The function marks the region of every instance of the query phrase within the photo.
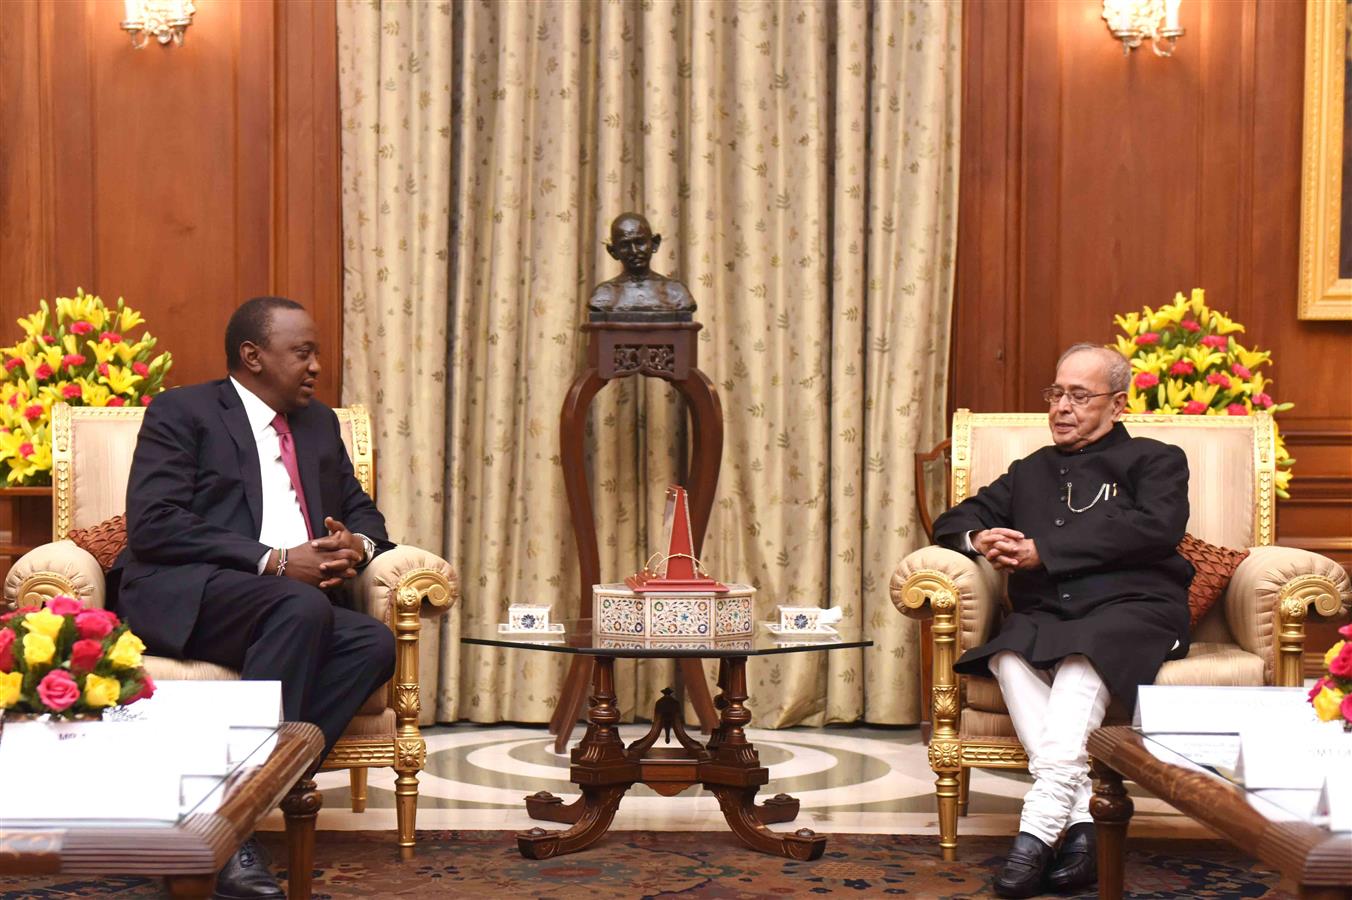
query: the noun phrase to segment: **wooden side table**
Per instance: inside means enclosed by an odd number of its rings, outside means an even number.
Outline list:
[[[588,409],[596,394],[611,381],[637,375],[667,380],[685,399],[692,422],[692,450],[687,487],[690,501],[692,535],[696,556],[700,551],[710,518],[721,462],[723,427],[721,404],[714,384],[697,366],[697,336],[701,323],[591,322],[581,327],[590,337],[587,368],[578,375],[565,396],[560,419],[561,461],[579,559],[579,627],[591,633],[591,587],[601,581],[595,518],[585,467],[585,426]],[[556,752],[563,752],[580,715],[592,675],[590,657],[575,657],[570,665],[550,727]],[[677,663],[682,683],[706,734],[716,728],[718,717],[699,660],[685,658]]]

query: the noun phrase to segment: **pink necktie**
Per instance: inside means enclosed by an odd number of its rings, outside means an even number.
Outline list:
[[[313,539],[313,533],[301,479],[291,431],[284,415],[278,413],[271,423],[278,436],[282,461],[288,473],[297,497],[305,524],[307,538]]]

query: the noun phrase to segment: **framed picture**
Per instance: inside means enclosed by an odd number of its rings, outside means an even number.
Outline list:
[[[1344,135],[1352,135],[1352,90],[1348,90],[1352,72],[1349,62],[1349,0],[1306,0],[1305,83],[1302,165],[1299,301],[1299,318],[1317,320],[1352,320],[1352,156]]]

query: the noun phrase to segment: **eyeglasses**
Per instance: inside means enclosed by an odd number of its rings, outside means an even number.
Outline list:
[[[1112,391],[1093,393],[1080,389],[1067,391],[1057,385],[1043,389],[1042,394],[1043,399],[1050,405],[1057,405],[1063,397],[1068,397],[1072,406],[1080,407],[1086,405],[1092,397],[1109,396],[1117,392]]]

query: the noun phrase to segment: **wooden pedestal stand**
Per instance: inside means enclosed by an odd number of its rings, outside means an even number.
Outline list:
[[[597,657],[592,665],[595,675],[588,727],[583,739],[572,752],[571,781],[580,787],[581,796],[570,804],[544,790],[526,798],[528,814],[534,819],[570,824],[566,830],[548,830],[537,827],[517,834],[519,852],[527,858],[544,859],[585,849],[607,832],[624,793],[635,783],[644,783],[663,796],[674,796],[689,786],[701,784],[716,796],[731,831],[752,849],[798,860],[813,860],[822,857],[827,839],[807,828],[785,833],[773,831],[765,825],[792,821],[799,813],[799,800],[780,793],[763,804],[754,802],[758,789],[768,781],[768,770],[760,764],[757,751],[744,734],[752,716],[747,707],[746,656],[721,658],[719,679],[721,720],[706,745],[685,733],[681,705],[666,688],[656,704],[652,726],[647,735],[627,747],[618,736],[619,711],[614,702],[614,657]],[[662,732],[675,736],[679,747],[654,747]]]
[[[596,528],[585,466],[584,434],[588,407],[595,396],[609,381],[637,375],[668,380],[685,399],[692,421],[692,455],[686,484],[690,500],[694,551],[698,556],[707,528],[720,468],[723,436],[722,412],[715,386],[697,367],[697,332],[703,327],[698,323],[651,323],[607,322],[583,324],[582,330],[589,333],[588,367],[576,377],[565,398],[560,417],[561,460],[580,566],[579,627],[591,634],[592,586],[601,580]],[[556,752],[564,752],[583,707],[592,673],[593,657],[576,656],[570,665],[550,727]],[[705,733],[711,731],[718,721],[699,660],[683,659],[678,664],[682,681]]]

